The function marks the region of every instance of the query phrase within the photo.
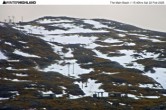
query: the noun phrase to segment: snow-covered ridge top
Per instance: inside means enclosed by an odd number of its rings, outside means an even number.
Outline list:
[[[34,21],[38,23],[44,24],[49,23],[59,23],[68,22],[72,22],[78,18],[67,17],[65,16],[60,16],[56,17],[52,16],[45,16],[40,18],[39,18],[35,20]]]
[[[134,32],[136,34],[142,34],[142,33],[146,35],[147,33],[152,32],[151,35],[157,36],[155,35],[159,34],[160,36],[164,36],[166,33],[162,32],[159,32],[145,29],[139,28],[139,27],[124,23],[112,20],[106,19],[95,18],[91,19],[83,18],[79,18],[64,16],[46,16],[39,18],[29,22],[25,22],[21,24],[31,23],[35,23],[43,25],[48,24],[53,24],[70,23],[76,23],[78,25],[82,25],[79,23],[85,23],[84,25],[88,24],[93,25],[94,25],[94,29],[104,28],[109,29],[115,29],[115,31],[122,32]]]

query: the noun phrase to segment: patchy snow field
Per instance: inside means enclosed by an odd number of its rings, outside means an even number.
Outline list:
[[[62,34],[77,33],[105,33],[106,31],[106,33],[110,31],[103,30],[99,30],[85,29],[81,27],[77,26],[73,27],[73,25],[70,26],[74,28],[70,28],[70,29],[66,31],[67,30],[62,30],[58,29],[50,31],[49,30],[45,30],[45,28],[41,26],[34,26],[30,25],[26,25],[24,26],[18,26],[13,28],[18,29],[19,29],[19,30],[27,32],[27,33],[40,34],[46,35],[51,34]]]
[[[123,39],[128,35],[130,35],[134,37],[138,37],[139,39],[152,41],[153,42],[157,42],[159,43],[164,41],[159,40],[160,36],[158,36],[151,38],[149,36],[141,34],[135,33],[133,32],[143,32],[142,30],[138,31],[136,30],[131,33],[129,31],[121,29],[117,29],[116,27],[109,27],[97,21],[93,20],[82,20],[85,24],[89,24],[93,26],[93,28],[83,28],[84,25],[76,25],[73,20],[63,20],[47,19],[43,19],[45,20],[41,20],[35,21],[39,24],[48,24],[48,26],[53,26],[63,28],[67,29],[66,30],[60,29],[51,30],[51,31],[45,29],[45,28],[41,26],[23,25],[25,26],[19,25],[14,28],[30,34],[39,34],[43,36],[35,36],[44,40],[53,48],[54,52],[58,54],[63,60],[58,61],[41,70],[39,69],[41,71],[46,71],[44,72],[52,71],[57,72],[63,75],[74,78],[79,78],[79,75],[83,74],[87,74],[95,70],[91,69],[87,69],[81,68],[81,67],[74,58],[73,52],[74,50],[68,47],[65,48],[69,51],[67,53],[63,53],[62,49],[64,48],[63,45],[72,44],[77,44],[84,45],[83,47],[87,49],[91,49],[93,51],[92,52],[96,53],[96,57],[102,58],[117,62],[123,66],[127,68],[135,68],[143,71],[144,70],[144,66],[135,62],[138,59],[153,58],[151,59],[157,60],[158,54],[144,50],[138,53],[133,49],[122,49],[118,50],[118,53],[122,54],[122,56],[108,56],[108,54],[105,54],[97,50],[96,47],[109,47],[102,44],[100,45],[94,42],[99,41],[103,43],[107,43],[108,45],[115,46],[122,46],[120,47],[127,46],[132,47],[137,46],[137,43],[130,41],[124,41]],[[162,89],[162,87],[166,89],[166,73],[165,68],[155,68],[153,69],[157,72],[153,73],[147,72],[144,74],[152,78],[158,82],[163,86],[161,87],[160,85],[144,84],[140,84],[139,87],[143,88],[147,88]],[[109,95],[102,89],[100,89],[101,83],[96,83],[96,80],[88,79],[87,83],[86,84],[82,82],[75,82],[75,84],[78,84],[80,88],[84,91],[86,97],[87,96],[91,96],[96,92],[104,92],[104,96],[105,96]],[[117,38],[112,38],[108,37],[104,40],[102,41],[97,38],[99,37],[93,36],[86,36],[86,33],[108,33],[110,32],[104,29],[110,29],[116,32],[118,32],[117,34]],[[40,58],[39,56],[26,53],[22,52],[18,50],[15,50],[14,53],[20,55],[27,57],[33,57]],[[7,59],[7,58],[0,50],[0,59]],[[132,94],[128,94],[128,96],[135,99],[139,99],[139,97]],[[158,98],[158,96],[147,96],[143,98]],[[72,99],[81,97],[83,96],[72,96],[71,94]],[[116,73],[100,73],[103,74],[118,74]],[[138,55],[141,57],[134,57],[134,55]],[[7,42],[6,42],[7,45],[13,45]],[[25,42],[19,41],[22,43],[27,43]],[[58,43],[62,45],[55,44]],[[82,34],[80,35],[77,34]],[[116,44],[113,43],[118,43]],[[133,64],[131,65],[128,64]],[[7,68],[10,69],[12,68]]]

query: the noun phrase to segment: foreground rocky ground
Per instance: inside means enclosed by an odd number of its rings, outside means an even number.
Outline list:
[[[90,109],[98,110],[109,109],[139,109],[137,110],[144,109],[166,109],[166,83],[166,68],[166,33],[147,30],[113,21],[101,19],[91,19],[93,20],[64,17],[43,17],[30,22],[19,23],[15,24],[4,23],[0,23],[0,108],[3,109],[54,109]],[[40,93],[47,94],[52,93],[56,95],[56,98],[50,97],[42,98]],[[95,97],[93,96],[98,93],[103,93],[103,96]],[[118,96],[109,96],[109,94],[113,94]]]

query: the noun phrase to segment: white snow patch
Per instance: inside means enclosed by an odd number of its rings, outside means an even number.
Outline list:
[[[127,46],[135,46],[136,44],[135,43],[131,43],[125,42],[124,45]]]
[[[0,50],[0,59],[4,59],[4,60],[8,59]]]
[[[129,68],[136,68],[140,70],[144,71],[144,66],[141,64],[136,63],[138,62],[133,62],[133,61],[137,60],[131,55],[136,54],[138,54],[142,56],[141,58],[136,58],[139,59],[150,58],[154,58],[154,59],[158,57],[159,54],[155,54],[150,52],[142,51],[142,53],[136,53],[135,50],[119,50],[119,53],[124,54],[126,55],[120,56],[114,56],[110,57],[106,54],[104,54],[100,52],[97,50],[92,50],[98,55],[96,56],[101,58],[108,59],[111,61],[114,61],[119,63],[123,66]],[[132,65],[127,65],[130,64],[131,64],[132,63]]]
[[[120,32],[125,32],[123,33],[129,32],[125,30],[115,29],[113,30]]]
[[[6,26],[4,23],[0,23],[1,28],[2,27],[6,27]]]
[[[153,37],[153,39],[151,38],[149,39],[153,42],[164,42],[166,41],[162,41],[158,39],[154,39]]]
[[[113,104],[113,102],[106,101],[111,105]]]
[[[164,42],[166,41],[162,41],[158,39],[145,37],[139,37],[139,39],[148,40],[152,41],[153,42]]]
[[[100,89],[100,85],[101,87],[102,83],[96,83],[97,80],[88,79],[87,82],[83,83],[85,82],[74,82],[74,84],[78,84],[81,89],[82,89],[85,94],[85,96],[91,96],[92,98],[93,94],[95,94],[97,92],[103,92],[103,96],[106,97],[108,97],[108,93],[106,92],[102,89]]]
[[[20,71],[18,70],[22,71],[29,70],[25,68],[23,69],[15,69],[11,67],[8,67],[5,69],[9,70],[13,70]]]
[[[37,89],[33,87],[26,87],[23,89],[32,90]]]
[[[5,44],[12,46],[14,46],[9,42],[5,42]]]
[[[58,72],[66,76],[70,76],[75,78],[79,78],[79,76],[77,75],[89,73],[93,71],[93,69],[85,69],[81,68],[79,64],[75,62],[77,61],[75,60],[64,60],[66,61],[61,61],[58,63],[53,64],[42,70],[43,71],[47,72],[49,71],[53,71]]]
[[[161,36],[152,36],[156,38],[161,38]]]
[[[124,106],[127,104],[121,103],[119,103],[119,105]]]
[[[152,78],[162,85],[163,88],[166,89],[166,69],[164,68],[152,68],[157,72],[154,73],[148,72],[144,75],[146,75]]]
[[[102,42],[111,43],[119,43],[124,42],[117,39],[115,39],[109,38],[105,40]]]
[[[144,70],[144,66],[142,64],[138,64],[138,63],[132,61],[135,61],[135,58],[132,58],[131,54],[132,56],[135,52],[134,51],[136,50],[119,50],[119,53],[126,54],[122,56],[114,56],[110,57],[106,54],[104,54],[100,52],[97,50],[93,50],[97,55],[96,56],[101,58],[108,59],[111,61],[114,61],[119,63],[123,66],[129,68],[135,68],[139,69],[143,71]],[[134,64],[132,66],[128,66],[128,64],[132,64],[130,63]]]
[[[17,41],[24,44],[26,44],[28,42],[21,41]]]
[[[17,82],[32,82],[28,80],[23,80],[13,79],[10,81]]]
[[[164,96],[166,96],[166,94],[161,94]]]
[[[107,47],[109,46],[104,46],[94,43],[89,43],[91,44],[87,44],[85,47],[85,48],[90,49],[95,49],[97,47]]]
[[[69,98],[72,99],[76,99],[84,97],[80,95],[74,96],[76,95],[71,95],[70,93]]]
[[[74,57],[72,53],[74,51],[70,48],[67,48],[68,52],[66,53],[62,52],[63,47],[61,46],[56,45],[52,43],[48,43],[50,46],[51,44],[51,46],[55,53],[58,53],[56,54],[60,55],[61,58],[63,58],[61,59]]]
[[[17,73],[13,73],[13,75],[21,77],[27,77],[29,75],[27,74]]]
[[[106,59],[110,59],[110,57],[109,57],[105,54],[102,53],[97,50],[93,50],[96,54],[96,56],[102,58]]]
[[[6,60],[9,62],[21,62],[18,60]]]
[[[119,37],[125,37],[127,35],[123,34],[118,34]]]
[[[139,87],[144,88],[150,88],[153,89],[151,88],[156,89],[164,89],[160,86],[162,85],[156,84],[139,84]]]
[[[145,36],[146,37],[139,37],[139,39],[145,40],[149,40],[149,38]]]
[[[155,59],[159,57],[157,56],[161,55],[159,53],[157,54],[150,52],[145,51],[147,50],[143,50],[142,53],[139,54],[144,58],[154,58]]]
[[[24,31],[28,33],[39,34],[44,34],[45,36],[51,34],[61,34],[76,33],[105,33],[110,31],[101,30],[98,30],[86,29],[79,27],[74,27],[66,31],[67,30],[62,30],[58,29],[50,31],[49,30],[45,30],[45,28],[40,26],[25,25],[24,26],[20,26],[21,28],[17,27],[13,27],[13,28],[18,29],[22,31]],[[24,28],[25,29],[21,29],[23,28]]]
[[[142,96],[138,96],[131,94],[127,94],[128,97],[132,98],[138,100],[136,99],[144,98],[153,99],[157,99],[161,97],[159,96],[146,96],[140,95]]]
[[[124,66],[127,66],[125,65],[133,61],[132,57],[131,56],[134,52],[134,50],[119,50],[119,52],[125,54],[124,56],[112,57],[108,57],[107,54],[103,54],[100,52],[96,50],[93,51],[97,54],[97,56],[102,58],[112,60],[110,61],[115,61],[119,63]]]
[[[68,88],[66,88],[62,86],[60,86],[63,90],[62,89],[62,94],[56,94],[56,97],[62,97],[66,94],[68,94],[64,91]]]
[[[136,99],[140,99],[135,95],[131,94],[127,94],[128,97],[138,100]]]
[[[0,101],[7,100],[11,98],[6,98],[0,97]]]
[[[159,96],[142,96],[142,98],[146,98],[153,99],[157,99],[161,97]]]
[[[19,50],[15,49],[15,51],[13,53],[26,57],[32,57],[41,58],[39,56],[26,53],[23,52]]]
[[[154,60],[161,61],[166,61],[166,58],[157,58]]]
[[[83,20],[84,23],[90,24],[94,26],[96,28],[108,28],[108,26],[104,25],[99,22],[92,20]]]
[[[143,38],[148,37],[146,35],[133,33],[128,33],[128,35],[141,36],[143,36],[138,38]]]
[[[37,91],[44,95],[55,94],[53,92],[49,90],[50,91]]]
[[[10,81],[15,82],[32,82],[28,80],[25,80],[13,79],[6,78],[2,78],[2,80]]]
[[[68,89],[67,88],[63,86],[59,86],[64,90]]]
[[[68,36],[62,35],[47,35],[49,36],[41,37],[40,38],[46,41],[51,41],[60,43],[65,44],[89,44],[93,42],[98,38],[96,37],[84,37],[77,35]],[[53,39],[55,40],[50,40]]]
[[[103,72],[100,74],[104,74],[111,75],[118,74],[120,72],[109,73],[111,72]]]
[[[63,47],[61,46],[56,45],[48,42],[49,46],[50,44],[55,53],[57,53],[61,56],[65,54],[62,52]]]
[[[10,93],[14,93],[16,96],[20,95],[18,91],[10,91]]]
[[[110,31],[100,30],[85,29],[80,27],[76,27],[71,29],[70,29],[67,31],[61,31],[60,33],[58,29],[56,33],[56,34],[69,33],[105,33]]]
[[[56,94],[56,96],[57,98],[62,97],[63,97],[64,94]]]
[[[26,46],[23,46],[23,48],[27,48],[26,49],[30,47]]]
[[[67,58],[69,58],[74,57],[72,53],[73,51],[69,48],[67,53],[64,53],[64,57]]]
[[[74,25],[70,23],[71,24],[67,23],[62,23],[58,24],[54,24],[50,26],[57,26],[63,28],[70,28],[68,29],[74,28],[77,26],[75,25]]]

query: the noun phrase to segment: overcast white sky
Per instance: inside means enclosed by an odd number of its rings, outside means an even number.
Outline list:
[[[108,5],[81,5],[5,5],[0,5],[0,21],[5,21],[3,20],[9,17],[7,16],[15,16],[15,21],[20,21],[22,16],[24,17],[24,21],[28,21],[44,16],[65,16],[81,18],[104,18],[134,25],[144,28],[148,29],[161,31],[166,32],[166,16],[165,12],[166,10],[166,6],[158,6],[160,5],[153,6],[147,5],[149,6],[143,5],[137,6],[131,5],[133,6],[126,5],[128,6],[122,5],[118,6]]]

